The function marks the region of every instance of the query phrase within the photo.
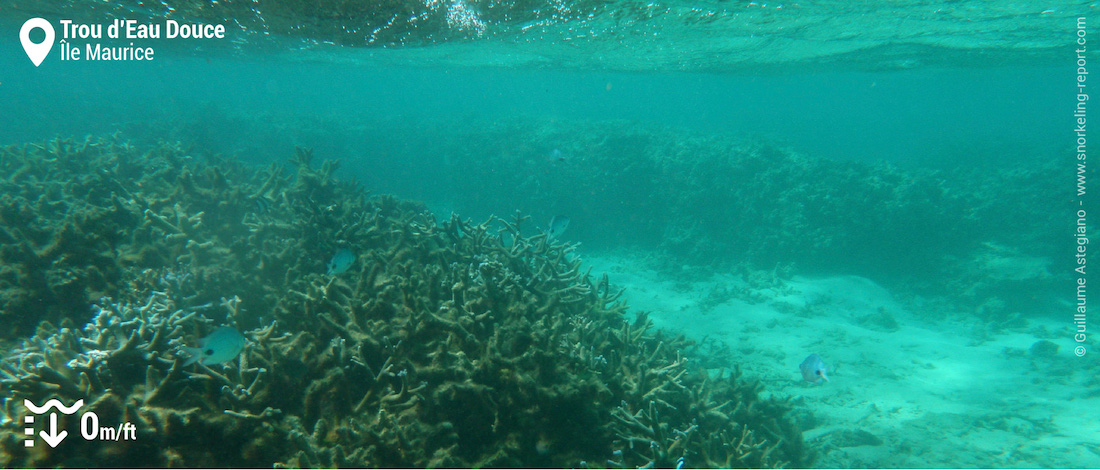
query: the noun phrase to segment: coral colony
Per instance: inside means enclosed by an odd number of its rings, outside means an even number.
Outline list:
[[[313,166],[311,151],[298,149],[288,170],[277,165],[258,171],[216,157],[198,158],[174,144],[137,148],[115,137],[65,139],[0,149],[0,305],[9,346],[0,366],[5,395],[0,432],[0,465],[7,467],[82,466],[354,466],[761,467],[806,465],[801,435],[786,415],[788,404],[758,396],[759,386],[734,371],[710,375],[681,354],[690,342],[654,331],[644,312],[630,315],[606,276],[594,278],[572,253],[576,246],[542,234],[518,215],[474,224],[455,215],[439,221],[422,205],[385,196],[368,197],[358,186],[332,179],[335,161]],[[52,397],[68,404],[80,400],[105,423],[134,423],[137,440],[93,443],[70,437],[56,451],[23,445],[24,398],[40,404]],[[75,430],[74,416],[63,416],[60,425]],[[186,350],[210,356],[195,360]]]

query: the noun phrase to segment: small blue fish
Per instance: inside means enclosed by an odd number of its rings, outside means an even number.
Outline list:
[[[219,364],[230,360],[236,357],[244,347],[246,340],[244,336],[234,328],[227,326],[222,326],[198,341],[200,347],[196,348],[184,347],[180,349],[192,356],[182,365],[187,366],[196,362],[206,365]]]
[[[567,228],[570,222],[569,217],[562,215],[556,215],[551,220],[546,232],[548,238],[553,239],[560,236]]]
[[[813,383],[821,383],[823,379],[826,383],[829,381],[827,374],[827,368],[821,357],[816,354],[811,354],[800,364],[800,370],[805,381]]]
[[[346,248],[340,248],[327,265],[327,270],[326,274],[332,276],[345,272],[353,265],[356,260],[356,255]]]
[[[549,152],[547,156],[547,160],[552,163],[563,162],[566,160],[566,156],[559,148],[554,148]]]

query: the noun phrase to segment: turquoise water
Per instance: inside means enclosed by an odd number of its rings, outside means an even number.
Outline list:
[[[79,378],[92,351],[67,350],[59,324],[78,331],[100,311],[127,319],[128,305],[161,303],[210,319],[193,327],[194,317],[143,318],[172,339],[145,338],[144,357],[108,367],[125,392],[98,410],[124,419],[202,409],[194,420],[246,436],[227,448],[282,449],[271,452],[224,450],[191,427],[144,427],[142,437],[179,446],[143,461],[132,449],[103,465],[270,466],[515,466],[716,465],[688,431],[651,438],[660,455],[634,450],[635,442],[606,430],[608,448],[559,438],[601,426],[596,418],[566,424],[544,416],[576,405],[608,420],[653,419],[640,405],[556,403],[538,411],[495,401],[510,388],[479,372],[465,384],[493,384],[499,394],[470,407],[539,418],[541,424],[501,437],[478,417],[454,417],[431,406],[463,407],[451,380],[420,371],[421,389],[409,378],[426,360],[365,328],[339,330],[325,311],[338,303],[376,322],[462,302],[448,292],[486,280],[490,254],[420,259],[399,273],[377,274],[409,261],[401,252],[359,256],[346,274],[321,276],[334,252],[379,250],[392,239],[355,231],[394,211],[390,202],[356,203],[366,192],[422,202],[436,220],[532,217],[502,237],[537,237],[555,215],[571,218],[561,243],[580,243],[553,263],[577,259],[594,268],[588,285],[605,271],[635,312],[646,311],[662,334],[688,338],[669,357],[687,357],[713,378],[736,367],[761,383],[764,397],[790,398],[786,415],[807,450],[782,448],[797,467],[1100,467],[1096,344],[1073,311],[1082,301],[1074,232],[1092,234],[1095,196],[1077,193],[1074,124],[1077,17],[1093,20],[1091,2],[737,2],[351,2],[311,5],[290,2],[4,3],[0,10],[0,144],[18,146],[71,137],[88,142],[113,134],[112,153],[138,148],[136,170],[105,157],[31,171],[19,170],[16,146],[5,153],[3,231],[2,314],[13,330],[4,335],[4,466],[96,466],[91,444],[27,453],[21,450],[21,398],[74,400],[83,389],[111,395]],[[17,40],[22,21],[35,16],[106,24],[116,17],[228,24],[226,39],[134,41],[157,49],[155,61],[97,63],[60,60],[60,45],[36,68]],[[197,387],[171,365],[174,352],[196,342],[220,322],[233,323],[255,344],[302,333],[288,351],[310,359],[287,362],[263,345],[215,367],[233,391]],[[462,273],[471,262],[466,281],[444,285],[440,304],[392,300],[383,286],[416,270]],[[595,351],[554,341],[544,361],[582,365],[612,384]],[[422,458],[387,447],[392,435],[333,416],[374,417],[373,426],[404,430],[403,439],[442,450]],[[270,369],[307,378],[270,385],[303,391],[301,402],[248,393]],[[358,185],[280,183],[267,187],[259,175],[313,178],[322,160],[339,160],[335,178]],[[809,354],[820,354],[831,374],[828,383],[804,384],[797,367]],[[128,184],[170,168],[164,182],[184,188],[149,197]],[[422,402],[383,420],[390,392],[406,403],[408,389]],[[62,385],[38,373],[39,362],[59,369],[49,349],[65,356]],[[94,190],[48,183],[103,174]],[[520,290],[541,295],[535,270]],[[374,347],[407,369],[359,352]],[[429,223],[415,219],[410,237],[427,234]],[[204,446],[226,460],[187,455]],[[305,148],[313,152],[312,170],[300,170]],[[561,308],[570,323],[591,317]],[[383,316],[367,306],[393,301]],[[215,165],[231,177],[208,176]]]
[[[823,157],[867,161],[884,160],[902,164],[942,164],[959,152],[975,152],[974,163],[1024,160],[1057,151],[1065,144],[1055,135],[1072,121],[1057,104],[1073,100],[1071,88],[1049,86],[1072,72],[1071,66],[1002,66],[983,69],[930,67],[925,69],[883,72],[841,71],[807,73],[796,67],[783,74],[710,74],[654,70],[643,72],[417,67],[363,64],[296,63],[277,56],[265,61],[261,56],[244,58],[169,58],[149,64],[79,64],[49,64],[42,68],[5,77],[5,92],[12,95],[11,113],[39,118],[18,120],[5,130],[11,141],[137,121],[180,119],[201,121],[227,115],[265,114],[322,119],[362,120],[368,117],[435,121],[524,117],[609,120],[620,119],[675,126],[698,132],[759,136],[782,142]],[[345,136],[306,137],[296,143],[310,146],[339,145]],[[23,52],[9,49],[4,57],[8,71],[25,68]],[[234,140],[233,136],[218,136],[219,145]],[[119,74],[107,84],[101,77]]]

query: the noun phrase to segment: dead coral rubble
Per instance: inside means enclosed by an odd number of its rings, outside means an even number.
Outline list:
[[[576,247],[540,236],[524,237],[525,217],[495,218],[477,225],[456,216],[438,222],[424,206],[385,196],[367,198],[363,189],[333,179],[334,161],[313,168],[311,151],[298,150],[290,173],[275,165],[258,174],[226,161],[192,159],[176,145],[137,150],[113,138],[6,148],[2,150],[5,197],[17,202],[33,229],[5,218],[0,228],[17,248],[3,253],[13,268],[0,281],[11,305],[50,294],[56,300],[44,316],[20,309],[37,331],[4,355],[0,373],[6,396],[0,439],[0,466],[159,466],[454,467],[458,466],[653,467],[764,467],[807,464],[800,433],[785,416],[786,403],[759,397],[759,386],[734,372],[713,377],[681,354],[690,342],[655,332],[643,312],[624,320],[627,309],[606,276],[593,277],[574,253]],[[89,443],[70,438],[55,452],[23,448],[21,397],[41,402],[55,396],[67,404],[83,398],[105,423],[131,421],[139,428],[137,442]],[[250,341],[240,356],[225,365],[183,367],[178,346],[192,343],[220,324],[236,325]],[[64,300],[42,276],[60,262],[78,273],[111,273],[100,283],[80,274]],[[352,269],[337,276],[324,275],[326,262],[339,247],[358,254]],[[110,228],[108,238],[86,232],[88,219]],[[44,249],[59,235],[69,241],[52,251]],[[73,256],[69,253],[117,253],[118,257]],[[31,199],[34,190],[53,191],[43,200]]]

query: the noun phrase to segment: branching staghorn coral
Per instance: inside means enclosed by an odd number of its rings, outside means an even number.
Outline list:
[[[182,308],[168,291],[149,290],[149,295],[143,303],[118,302],[105,297],[94,307],[98,314],[83,328],[75,328],[69,319],[63,320],[60,328],[43,321],[38,333],[7,353],[0,362],[0,383],[11,396],[40,403],[55,397],[68,404],[84,399],[84,411],[95,411],[102,420],[134,421],[142,431],[163,430],[170,424],[163,420],[195,407],[203,401],[186,397],[186,390],[205,380],[220,386],[221,398],[211,407],[221,407],[227,416],[246,419],[267,419],[281,414],[279,409],[251,406],[253,397],[268,393],[264,367],[248,367],[249,361],[270,362],[270,350],[284,338],[274,337],[275,324],[248,332],[251,341],[231,367],[195,365],[202,372],[187,372],[182,365],[185,358],[177,353],[187,337],[193,341],[197,332],[215,323],[203,314],[218,310],[220,306],[207,304]],[[27,411],[14,400],[6,400],[3,423],[22,423]],[[230,322],[239,315],[239,298],[230,298],[221,303]],[[160,285],[182,287],[187,283],[175,273],[170,272],[158,278]],[[5,446],[12,442],[11,436],[0,431]],[[45,464],[52,460],[41,457],[32,463]]]
[[[409,422],[389,433],[337,439],[341,448],[375,449],[426,445],[403,433],[413,426],[429,433],[452,429],[474,430],[443,440],[418,455],[363,454],[364,464],[382,458],[394,465],[423,466],[433,461],[429,456],[459,458],[457,465],[522,465],[540,461],[572,466],[587,459],[575,437],[579,430],[556,420],[563,409],[579,423],[589,422],[593,427],[582,432],[593,442],[603,442],[609,460],[617,445],[623,466],[673,465],[693,448],[693,466],[718,465],[728,454],[701,457],[708,442],[702,436],[689,414],[709,408],[693,402],[695,389],[710,388],[677,352],[689,344],[682,339],[664,339],[650,332],[651,323],[642,314],[634,324],[620,320],[625,307],[605,276],[595,283],[569,255],[572,246],[548,241],[545,236],[523,237],[517,228],[522,219],[473,224],[455,217],[437,226],[429,218],[401,217],[406,227],[392,227],[380,233],[405,233],[389,239],[395,246],[367,255],[355,279],[311,277],[277,309],[288,323],[315,316],[344,349],[356,350],[350,369],[360,369],[367,387],[358,400],[349,397],[347,406],[357,423],[363,415],[375,417],[371,430],[399,423],[415,410],[417,416],[435,416],[440,428]],[[617,403],[642,403],[638,409],[654,409],[648,434],[636,437],[623,423],[635,414],[616,417]],[[707,438],[713,440],[730,421],[706,420]],[[714,393],[720,396],[745,388],[732,379]],[[409,264],[406,245],[419,246],[420,264]],[[787,429],[787,434],[766,444],[776,449],[784,439],[798,440],[797,430]],[[710,409],[732,408],[732,396],[722,404],[708,403]],[[629,448],[644,439],[647,452],[632,452]],[[304,452],[287,464],[314,461]],[[785,460],[748,460],[766,466]],[[743,416],[742,427],[753,426],[753,416]],[[539,452],[548,446],[561,448],[559,454]],[[493,441],[503,446],[485,455]],[[389,438],[386,446],[366,443]],[[494,233],[494,223],[504,227]]]
[[[733,374],[719,380],[694,367],[683,353],[692,343],[656,332],[644,314],[625,320],[626,306],[606,275],[595,278],[576,255],[576,245],[524,232],[525,217],[495,218],[476,224],[456,216],[437,221],[424,206],[387,196],[366,197],[365,191],[332,178],[335,162],[311,168],[312,152],[298,149],[290,173],[275,167],[252,173],[223,160],[201,164],[177,146],[166,145],[145,151],[108,139],[91,139],[84,157],[107,163],[108,173],[129,178],[74,179],[99,195],[88,204],[108,212],[122,234],[108,244],[120,253],[116,286],[104,289],[116,300],[97,301],[83,330],[72,319],[46,323],[0,366],[12,396],[82,398],[106,420],[135,422],[143,448],[118,446],[106,455],[85,447],[64,456],[17,453],[19,429],[0,428],[0,447],[9,452],[8,466],[76,465],[93,454],[105,465],[447,467],[476,466],[580,466],[600,462],[623,467],[805,464],[800,436],[784,417],[784,403],[758,399],[756,385]],[[184,366],[174,350],[192,344],[219,324],[234,324],[249,340],[239,356],[225,364]],[[348,271],[329,276],[324,266],[338,249],[352,250],[357,259]],[[64,171],[33,163],[20,182],[42,171],[59,176]],[[55,250],[61,256],[90,242],[71,235],[71,245]],[[7,406],[9,424],[20,419],[20,406]]]

